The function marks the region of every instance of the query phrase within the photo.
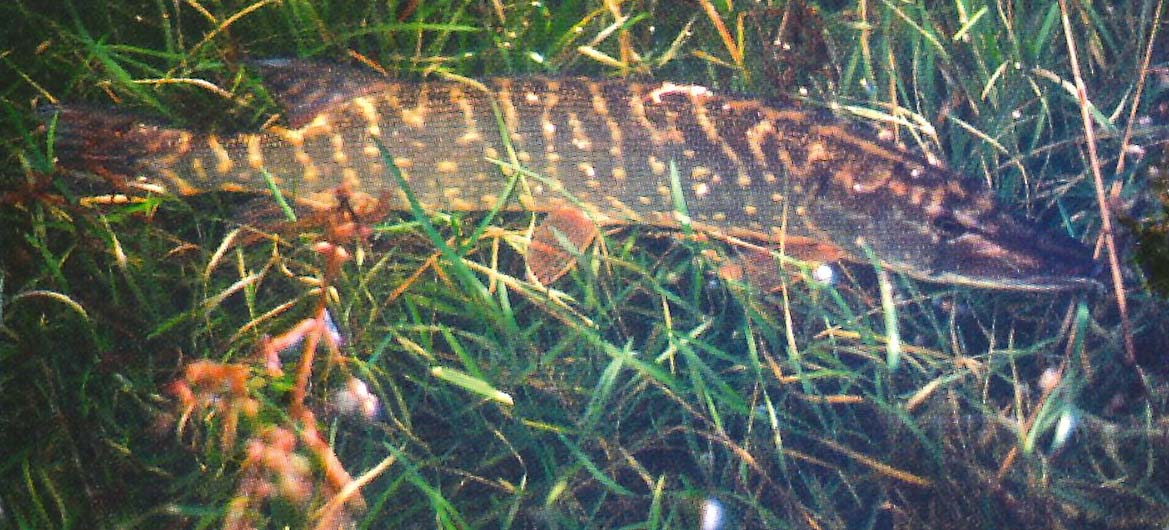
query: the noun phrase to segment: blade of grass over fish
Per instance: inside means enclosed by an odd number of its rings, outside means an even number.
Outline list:
[[[682,233],[688,236],[692,236],[693,232],[690,215],[685,201],[685,197],[681,181],[680,173],[675,160],[670,159],[668,169],[670,180],[670,192],[676,217],[676,219],[679,223]]]
[[[459,247],[457,252],[461,255],[465,254],[472,245],[476,243],[497,218],[500,212],[513,197],[521,176],[519,173],[513,173],[507,180],[503,190],[471,234]],[[500,138],[506,152],[511,154],[513,163],[519,162],[514,157],[514,148],[510,138],[510,134],[504,121],[503,116],[496,101],[493,98],[490,102]]]
[[[890,373],[896,372],[901,360],[901,344],[896,305],[893,299],[893,288],[889,273],[877,264],[877,276],[886,337],[886,367]]]
[[[273,199],[283,214],[286,220],[293,222],[297,222],[297,217],[294,211],[285,198],[283,193],[266,167],[260,167],[259,171],[267,188],[270,192]]]
[[[388,149],[380,139],[374,137],[373,139],[380,153],[382,160],[396,184],[404,193],[408,201],[412,214],[432,243],[449,263],[455,275],[466,289],[475,294],[479,301],[486,302],[490,307],[492,298],[485,286],[477,280],[472,272],[462,261],[462,256],[456,253],[439,234],[427,214],[423,209],[399,170],[393,162],[393,158]]]

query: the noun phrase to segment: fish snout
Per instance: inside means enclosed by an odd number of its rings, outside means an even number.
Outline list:
[[[1072,237],[1056,233],[1045,233],[1025,225],[1005,214],[994,223],[988,223],[984,229],[963,231],[943,241],[934,267],[938,276],[951,282],[992,288],[1039,291],[1090,288],[1100,285],[1099,279],[1104,269],[1101,263],[1093,259],[1091,249]]]

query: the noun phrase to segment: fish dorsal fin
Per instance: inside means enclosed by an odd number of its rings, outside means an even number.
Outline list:
[[[248,65],[259,72],[269,93],[284,107],[288,124],[293,128],[298,128],[310,122],[319,114],[336,105],[360,96],[383,90],[388,82],[386,78],[375,72],[350,66],[293,58],[273,58],[248,62]]]

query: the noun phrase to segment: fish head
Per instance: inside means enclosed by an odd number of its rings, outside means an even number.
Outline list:
[[[958,187],[950,186],[951,190],[937,203],[922,209],[914,222],[904,219],[900,230],[895,222],[889,225],[896,232],[872,238],[871,249],[888,267],[926,281],[991,289],[1030,291],[1055,291],[1096,288],[1101,285],[1097,279],[1102,269],[1100,263],[1092,258],[1092,250],[1069,235],[1047,230],[1033,222],[1006,212],[986,191],[955,191]]]
[[[787,146],[784,158],[802,162],[789,164],[803,189],[805,202],[796,209],[797,219],[805,224],[805,231],[839,246],[844,254],[860,262],[876,260],[886,268],[924,281],[999,290],[1050,291],[1090,288],[1101,285],[1094,279],[1101,267],[1092,259],[1092,251],[1079,241],[1007,211],[982,182],[949,169],[929,159],[842,126],[820,126],[801,139],[806,147],[797,149]]]
[[[1025,221],[1000,211],[983,214],[977,224],[965,224],[942,216],[933,220],[942,236],[932,268],[934,277],[948,283],[1017,290],[1062,290],[1098,287],[1100,283],[1097,279],[1102,269],[1100,262],[1093,260],[1091,250],[1074,238],[1062,234],[1044,231]]]

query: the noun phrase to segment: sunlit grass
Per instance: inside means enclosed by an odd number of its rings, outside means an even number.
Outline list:
[[[17,1],[0,9],[13,26],[0,65],[14,82],[2,89],[5,196],[0,204],[0,445],[0,527],[223,527],[246,477],[246,441],[273,439],[272,426],[295,427],[296,347],[283,357],[284,375],[265,373],[260,346],[305,322],[324,300],[341,336],[341,362],[314,362],[304,401],[366,503],[352,514],[359,527],[604,527],[695,528],[705,499],[725,505],[729,528],[1149,527],[1169,517],[1158,461],[1164,460],[1164,369],[1142,356],[1154,385],[1142,395],[1127,365],[1115,305],[1105,296],[1007,294],[921,284],[893,275],[883,296],[870,267],[839,268],[836,283],[820,285],[794,269],[780,291],[762,294],[716,274],[733,252],[720,243],[637,227],[605,234],[550,291],[526,281],[520,251],[533,221],[523,215],[408,211],[372,223],[369,239],[342,243],[353,257],[334,272],[313,245],[324,237],[323,225],[289,224],[270,199],[222,194],[78,207],[76,198],[102,186],[48,175],[46,138],[36,135],[35,105],[59,100],[121,105],[186,126],[253,128],[276,108],[252,76],[236,72],[241,58],[281,55],[360,61],[412,78],[437,69],[462,75],[644,73],[758,93],[799,93],[752,68],[763,45],[752,18],[703,1],[694,12],[594,2],[496,4],[429,2],[362,6],[289,1],[224,4],[129,3],[45,10]],[[1001,7],[974,3],[860,2],[819,12],[834,59],[808,97],[876,112],[905,144],[989,184],[1010,208],[1027,212],[1049,227],[1091,242],[1101,227],[1084,153],[1078,103],[1062,83],[1071,81],[1057,4]],[[1097,11],[1078,3],[1071,8],[1094,112],[1102,128],[1121,128],[1140,62],[1156,2],[1142,0]],[[258,408],[228,428],[224,411],[193,413],[179,434],[179,405],[170,387],[198,359],[248,366],[247,392]],[[259,526],[312,526],[334,513],[321,459],[302,447],[315,488],[303,505],[280,497],[255,506]],[[1137,340],[1149,352],[1165,344],[1162,304],[1138,284],[1129,296]],[[353,377],[365,382],[381,408],[373,420],[340,414],[338,397]],[[1069,413],[1080,425],[1063,445],[1054,434]],[[1140,193],[1134,164],[1119,179],[1128,194]],[[888,361],[893,322],[900,342],[895,372]],[[243,214],[259,205],[274,212],[256,219]],[[1100,156],[1114,161],[1116,141]]]

